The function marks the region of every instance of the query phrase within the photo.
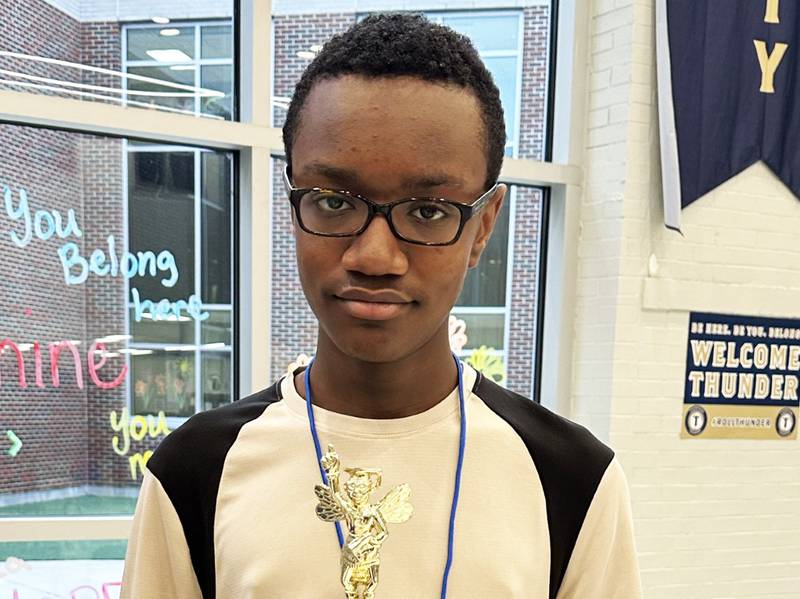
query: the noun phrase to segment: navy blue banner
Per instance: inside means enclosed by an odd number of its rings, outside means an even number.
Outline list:
[[[800,195],[800,112],[794,108],[800,103],[800,61],[798,55],[797,32],[800,21],[800,4],[795,0],[658,0],[659,96],[666,225],[678,229],[681,209],[759,160],[763,160],[796,195]]]
[[[684,404],[758,405],[776,407],[799,407],[800,380],[800,320],[742,316],[691,312],[689,320]]]

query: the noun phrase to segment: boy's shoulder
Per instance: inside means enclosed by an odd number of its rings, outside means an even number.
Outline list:
[[[472,392],[492,411],[509,425],[520,438],[528,451],[540,482],[546,505],[551,551],[551,588],[559,588],[587,513],[594,499],[599,486],[614,459],[614,452],[584,427],[552,412],[540,404],[500,386],[479,374]]]
[[[603,473],[614,456],[614,452],[590,432],[587,428],[551,411],[537,402],[503,387],[479,373],[472,391],[498,416],[506,422],[523,440],[538,468],[548,469],[552,466],[557,466],[561,477],[565,474],[564,470],[575,472],[589,470],[599,470]]]
[[[149,460],[146,467],[164,484],[194,487],[198,485],[205,485],[214,481],[201,479],[220,475],[225,458],[243,426],[258,417],[272,404],[280,400],[279,382],[247,397],[223,406],[195,414],[184,423],[165,437]]]

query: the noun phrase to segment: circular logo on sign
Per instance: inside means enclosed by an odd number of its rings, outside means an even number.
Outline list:
[[[794,412],[789,408],[783,408],[778,414],[776,421],[776,429],[778,434],[783,437],[789,436],[794,431],[796,424],[796,418]]]
[[[705,410],[699,405],[693,405],[687,412],[685,420],[685,426],[688,433],[693,436],[698,435],[705,429],[707,422],[707,415]]]

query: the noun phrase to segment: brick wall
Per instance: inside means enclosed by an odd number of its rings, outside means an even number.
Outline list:
[[[506,361],[507,371],[507,388],[530,397],[535,374],[534,357],[536,345],[536,315],[538,307],[538,260],[540,236],[540,221],[542,206],[540,189],[517,187],[515,201],[514,240],[509,324],[509,344]],[[548,5],[524,8],[523,49],[523,62],[521,88],[519,145],[518,154],[519,158],[543,159],[546,111],[549,46],[550,12]]]
[[[76,62],[80,62],[80,24],[74,19],[50,5],[40,0],[29,1],[23,0],[0,0],[0,30],[3,34],[0,38],[0,49],[30,55]],[[36,76],[56,79],[69,82],[82,82],[82,72],[74,68],[17,58],[0,57],[0,68]],[[63,94],[47,89],[0,84],[0,88],[37,94],[75,96]],[[47,82],[29,81],[26,83],[33,83],[47,86]],[[53,31],[58,31],[59,35],[53,35]],[[13,79],[9,75],[2,79]]]
[[[35,237],[27,247],[20,248],[13,244],[8,234],[12,228],[22,234],[23,228],[14,224],[3,209],[0,213],[2,256],[0,271],[3,291],[0,295],[0,338],[8,338],[18,343],[41,342],[44,388],[35,385],[33,350],[23,351],[28,388],[19,388],[14,352],[7,348],[0,357],[2,381],[0,388],[0,421],[3,432],[12,429],[24,443],[23,450],[15,459],[3,454],[0,458],[0,493],[86,484],[87,461],[86,446],[87,431],[85,390],[78,389],[71,356],[67,350],[60,358],[60,389],[52,387],[47,343],[65,340],[78,340],[81,353],[85,352],[85,300],[82,288],[65,286],[63,274],[57,254],[58,237],[43,242]],[[17,206],[19,188],[26,188],[32,211],[57,209],[65,216],[69,208],[75,209],[77,218],[83,219],[80,152],[77,140],[71,134],[0,124],[0,187],[10,186]]]
[[[113,234],[120,247],[127,236],[124,226],[123,186],[127,184],[122,178],[123,142],[117,139],[89,136],[82,136],[81,153],[83,164],[83,196],[88,218],[85,219],[85,243],[88,248],[106,247],[107,236]],[[95,485],[132,484],[127,459],[113,453],[112,438],[115,433],[111,429],[109,417],[112,410],[119,414],[126,404],[127,384],[105,391],[92,386],[87,389],[87,417],[89,434],[87,439],[88,467],[88,483]],[[126,286],[121,278],[106,278],[90,277],[85,286],[86,308],[86,335],[91,340],[125,332]],[[85,64],[117,71],[121,70],[121,26],[116,22],[81,22],[81,61]],[[88,71],[84,73],[84,83],[116,88],[120,87],[120,78]],[[125,364],[125,357],[109,358],[106,366],[109,378],[115,376]],[[124,343],[106,344],[111,350],[120,348]]]
[[[800,202],[761,164],[755,165],[682,211],[684,237],[664,229],[661,201],[656,101],[653,0],[596,1],[593,9],[585,193],[583,200],[577,290],[572,404],[576,415],[613,444],[629,478],[645,595],[648,599],[746,597],[762,599],[795,596],[800,585],[800,540],[796,515],[800,507],[800,456],[796,442],[700,441],[679,439],[689,310],[796,318],[800,278],[800,251],[794,242],[800,226]],[[652,254],[660,265],[653,277],[647,269]]]
[[[85,352],[85,298],[81,287],[67,287],[56,251],[60,244],[58,236],[44,242],[35,237],[27,247],[20,248],[13,244],[8,233],[12,228],[22,233],[23,228],[13,223],[3,205],[0,210],[0,244],[3,258],[0,262],[0,278],[3,288],[0,298],[0,339],[8,338],[18,343],[41,342],[44,388],[35,385],[33,349],[24,352],[28,388],[19,388],[14,352],[7,348],[0,357],[0,428],[13,430],[23,442],[23,450],[15,459],[3,454],[0,458],[0,493],[73,486],[87,483],[87,452],[86,392],[77,388],[75,371],[68,351],[62,353],[60,361],[60,389],[52,387],[47,343],[65,340],[78,340],[81,353]],[[57,209],[64,217],[71,207],[81,222],[84,214],[81,187],[82,170],[79,140],[69,133],[0,124],[0,189],[10,188],[17,206],[20,188],[26,189],[32,211]],[[78,61],[80,57],[80,30],[77,22],[46,3],[3,0],[0,16],[0,28],[3,32],[0,48],[22,53]],[[72,69],[6,58],[2,63],[5,68],[72,81],[80,81],[80,72]]]
[[[122,244],[126,236],[123,213],[122,140],[83,136],[81,147],[84,167],[83,188],[84,203],[89,218],[85,219],[85,243],[88,248],[105,248],[107,236],[113,234],[118,244]],[[126,384],[114,389],[104,390],[92,386],[87,389],[88,451],[88,477],[91,484],[130,483],[126,460],[113,453],[111,439],[114,434],[110,428],[109,415],[112,410],[120,413],[126,402]],[[90,277],[85,286],[87,339],[92,340],[112,335],[125,333],[125,286],[121,278],[108,278]],[[125,363],[124,356],[109,358],[104,370],[104,379],[114,378]],[[107,343],[109,349],[118,349],[123,343]]]
[[[80,24],[81,42],[80,40],[81,63],[116,71],[121,71],[121,28],[119,23],[112,21],[107,22],[89,22]],[[89,84],[117,89],[121,88],[121,78],[106,74],[89,71],[84,71],[82,80],[84,84]]]
[[[523,9],[524,26],[523,31],[523,62],[521,86],[521,102],[518,158],[544,159],[544,141],[548,86],[547,81],[549,66],[550,11],[549,6],[536,6]]]
[[[534,373],[534,355],[536,344],[536,314],[538,306],[538,280],[537,263],[539,248],[540,223],[542,203],[540,189],[520,187],[516,186],[513,255],[509,325],[510,329],[508,338],[509,346],[506,353],[507,379],[507,388],[531,398]]]

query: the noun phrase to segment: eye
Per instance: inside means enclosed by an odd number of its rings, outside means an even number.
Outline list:
[[[344,196],[332,194],[326,194],[318,196],[314,201],[316,205],[321,211],[330,212],[340,212],[353,209],[353,206]]]
[[[447,213],[436,205],[431,203],[425,204],[416,207],[410,211],[410,215],[422,221],[432,221],[441,219],[447,217]]]

